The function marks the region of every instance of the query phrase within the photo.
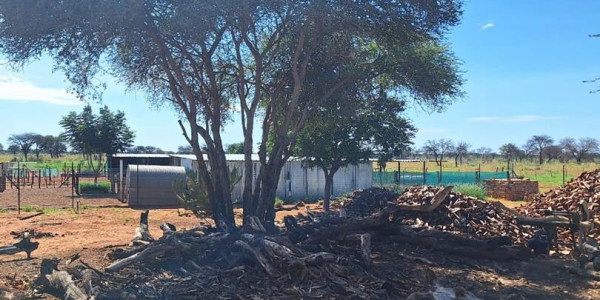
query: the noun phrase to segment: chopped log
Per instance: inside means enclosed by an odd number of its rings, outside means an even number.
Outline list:
[[[145,211],[141,213],[139,226],[135,230],[134,235],[130,246],[136,246],[149,243],[154,241],[154,239],[151,235],[148,229],[148,218],[149,210],[145,210]]]
[[[78,287],[74,283],[70,274],[65,271],[58,271],[57,266],[59,261],[57,260],[44,259],[41,264],[40,273],[37,275],[33,285],[38,288],[38,290],[47,292],[61,299],[76,300],[85,300],[89,299],[88,295]]]
[[[412,205],[402,205],[402,204],[395,206],[400,210],[414,211],[421,212],[431,212],[438,208],[443,202],[453,189],[453,186],[448,186],[439,189],[434,196],[430,204]]]
[[[360,243],[360,254],[361,260],[363,264],[367,268],[371,266],[371,245],[372,235],[369,233],[362,233],[364,234],[359,234],[349,235],[347,238],[351,240],[358,240]]]

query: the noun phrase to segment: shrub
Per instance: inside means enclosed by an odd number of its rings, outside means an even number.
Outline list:
[[[274,207],[276,208],[280,208],[284,203],[284,201],[278,197],[277,196],[274,203]]]
[[[458,184],[454,186],[453,191],[458,192],[464,195],[474,197],[484,201],[486,197],[484,189],[481,186],[473,184]]]
[[[193,171],[188,171],[185,181],[181,180],[175,181],[173,185],[173,189],[179,201],[182,208],[192,211],[198,218],[211,213],[211,208],[206,189],[203,183],[199,178],[198,173]]]
[[[110,189],[110,183],[106,182],[93,183],[85,182],[81,182],[79,185],[79,190],[81,194],[102,194],[109,193]]]

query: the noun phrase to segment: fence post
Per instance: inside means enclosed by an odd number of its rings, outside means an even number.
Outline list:
[[[72,162],[71,171],[71,180],[72,182],[71,187],[72,192],[71,194],[72,206],[74,209],[74,191],[76,182],[75,178],[74,163],[75,162]]]
[[[18,160],[17,165],[17,184],[18,204],[17,202],[18,213],[20,216],[21,206],[20,189],[20,173],[19,175],[20,169],[20,163]]]
[[[562,170],[562,183],[564,187],[565,184],[565,177],[566,173],[565,166],[563,163]]]
[[[426,185],[426,163],[427,162],[423,161],[423,185]]]
[[[438,185],[441,184],[442,180],[442,166],[443,162],[440,160],[439,170]]]

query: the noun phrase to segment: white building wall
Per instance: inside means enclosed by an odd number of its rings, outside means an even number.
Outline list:
[[[284,166],[280,174],[276,196],[283,200],[314,200],[323,199],[325,179],[323,172],[320,168],[304,168],[301,161],[297,160],[290,160]],[[357,165],[352,165],[339,169],[334,176],[333,187],[333,196],[339,196],[357,189],[364,189],[372,187],[372,169],[370,163],[364,163]],[[227,161],[228,169],[237,168],[241,178],[239,182],[234,185],[232,192],[232,200],[235,202],[241,202],[244,182],[244,165],[243,161]],[[180,163],[187,171],[197,166],[195,162],[192,158],[185,158],[181,157]],[[253,161],[253,185],[256,178],[260,165],[259,161]]]

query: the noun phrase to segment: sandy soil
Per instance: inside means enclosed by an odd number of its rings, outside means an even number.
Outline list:
[[[50,187],[34,188],[27,187],[21,189],[21,207],[28,206],[53,207],[62,208],[71,207],[73,201],[80,201],[80,205],[95,206],[127,206],[118,200],[116,195],[88,196],[79,196],[71,197],[72,193],[70,187],[54,188]],[[0,194],[0,209],[16,209],[18,200],[18,191],[15,189],[8,189]]]

